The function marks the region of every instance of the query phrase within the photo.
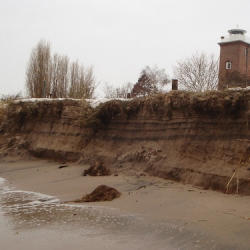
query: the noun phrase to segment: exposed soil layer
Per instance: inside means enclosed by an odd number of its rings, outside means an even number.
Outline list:
[[[96,108],[91,108],[86,101],[68,100],[58,100],[35,102],[13,102],[1,109],[1,139],[0,144],[2,157],[16,155],[23,157],[33,156],[55,160],[63,164],[67,162],[77,162],[81,164],[89,164],[96,161],[103,162],[108,166],[112,172],[120,172],[130,170],[134,170],[184,183],[190,183],[201,188],[225,191],[225,187],[237,166],[239,167],[239,194],[250,195],[250,162],[240,160],[250,145],[249,121],[250,113],[250,91],[245,90],[237,91],[214,91],[202,93],[192,93],[181,91],[173,91],[167,94],[161,94],[149,97],[127,101],[114,100],[100,105]],[[229,186],[229,193],[236,193],[236,175]]]

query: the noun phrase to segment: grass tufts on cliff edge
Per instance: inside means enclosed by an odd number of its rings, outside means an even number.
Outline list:
[[[248,108],[248,95],[249,91],[244,90],[240,91],[229,91],[210,91],[199,93],[183,91],[172,91],[165,94],[161,93],[156,95],[153,95],[143,98],[132,99],[129,101],[112,100],[102,104],[95,109],[92,110],[91,116],[85,120],[85,125],[93,128],[94,132],[98,132],[98,130],[103,129],[110,122],[117,117],[122,117],[124,120],[129,119],[136,115],[139,115],[143,113],[158,115],[167,119],[172,119],[174,111],[181,111],[184,117],[190,117],[194,114],[216,118],[222,118],[228,116],[236,118],[244,111]]]
[[[117,118],[130,119],[141,114],[154,115],[158,115],[162,119],[173,119],[173,115],[175,111],[181,112],[185,118],[192,117],[193,113],[204,117],[206,116],[216,118],[221,118],[229,116],[232,118],[236,118],[244,111],[248,109],[248,98],[250,94],[250,90],[239,90],[235,91],[229,90],[227,91],[209,91],[200,93],[183,91],[173,91],[164,94],[162,93],[142,98],[138,98],[124,101],[115,99],[101,104],[97,108],[92,108],[86,100],[76,100],[68,99],[62,100],[54,99],[47,101],[26,102],[10,100],[6,102],[2,100],[0,103],[0,115],[1,131],[10,132],[17,132],[26,124],[32,120],[47,119],[58,119],[62,118],[63,114],[67,113],[67,119],[76,120],[72,125],[79,124],[82,126],[91,128],[95,134],[100,130],[105,128],[112,120]]]

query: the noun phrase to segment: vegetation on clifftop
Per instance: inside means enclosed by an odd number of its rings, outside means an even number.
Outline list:
[[[213,118],[220,118],[228,116],[232,118],[237,118],[241,112],[248,109],[248,100],[249,91],[245,90],[233,91],[214,91],[200,92],[174,91],[164,94],[162,93],[142,98],[137,98],[124,101],[116,99],[100,104],[97,108],[92,108],[86,100],[80,100],[68,99],[60,100],[56,99],[28,102],[17,101],[8,99],[8,101],[2,100],[0,104],[1,124],[2,122],[1,130],[8,131],[18,130],[26,123],[31,120],[51,117],[49,119],[61,118],[64,110],[68,107],[73,107],[73,111],[68,114],[68,119],[73,118],[82,126],[89,127],[95,133],[104,128],[110,122],[117,117],[121,117],[125,120],[130,119],[136,115],[143,113],[149,115],[159,115],[161,119],[173,119],[173,113],[177,111],[182,113],[184,117],[188,118],[195,114],[206,116]]]
[[[183,91],[173,91],[166,94],[161,93],[143,98],[132,99],[129,101],[112,100],[102,104],[92,111],[91,117],[86,120],[86,125],[90,125],[96,131],[101,128],[105,127],[106,124],[118,116],[124,119],[128,119],[143,112],[152,115],[158,115],[162,118],[171,119],[174,111],[182,112],[184,117],[192,117],[193,113],[203,116],[207,116],[215,118],[219,118],[229,116],[233,118],[237,118],[241,112],[246,110],[248,107],[247,96],[249,91],[225,91],[221,92],[215,91],[210,91],[198,93]]]

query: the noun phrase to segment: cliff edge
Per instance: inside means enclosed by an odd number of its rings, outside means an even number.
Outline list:
[[[103,161],[114,172],[131,171],[136,170],[142,173],[191,184],[206,189],[225,191],[225,187],[236,169],[238,168],[239,194],[250,195],[250,163],[248,162],[250,154],[250,90],[229,90],[227,91],[213,91],[202,93],[193,93],[182,91],[173,91],[166,94],[159,94],[144,98],[126,100],[111,100],[93,108],[87,100],[58,99],[20,100],[2,104],[0,110],[1,114],[0,125],[0,152],[2,159],[14,157],[27,157],[31,155],[40,158],[50,159],[61,162],[77,162],[81,164],[89,164],[96,161]],[[230,184],[228,192],[236,193],[236,174]]]

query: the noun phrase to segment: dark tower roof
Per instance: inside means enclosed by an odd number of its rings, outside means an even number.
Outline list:
[[[234,29],[228,30],[228,33],[231,35],[246,35],[244,34],[248,31],[241,29],[238,28]]]

